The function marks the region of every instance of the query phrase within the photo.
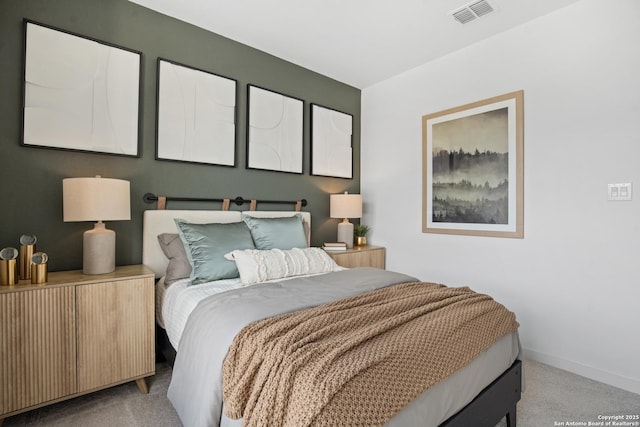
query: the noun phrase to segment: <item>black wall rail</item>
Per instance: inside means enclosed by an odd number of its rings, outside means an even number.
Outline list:
[[[297,211],[298,209],[307,206],[307,200],[305,199],[290,201],[292,200],[271,200],[245,199],[239,196],[233,199],[219,198],[184,197],[166,196],[158,196],[152,193],[146,193],[143,197],[143,201],[148,204],[158,202],[158,208],[163,209],[167,202],[171,201],[190,202],[216,202],[223,203],[223,208],[225,211],[230,203],[234,203],[238,206],[241,206],[245,204],[250,204],[251,210],[255,210],[256,203],[277,204],[290,204],[295,206]]]

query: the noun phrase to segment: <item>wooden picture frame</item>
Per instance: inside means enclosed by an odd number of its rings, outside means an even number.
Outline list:
[[[237,81],[232,79],[162,58],[158,58],[157,69],[158,78],[157,97],[157,108],[156,159],[235,167]]]
[[[247,168],[302,174],[303,170],[303,140],[304,118],[304,101],[285,95],[249,84],[247,92],[248,102],[247,139]]]
[[[139,157],[141,54],[142,53],[34,22],[25,19],[25,53],[24,60],[22,145],[27,146],[112,154]]]
[[[315,104],[311,104],[311,175],[334,177],[352,179],[353,175],[353,116],[349,114]]]
[[[524,184],[523,179],[524,151],[523,143],[524,135],[523,90],[503,95],[423,116],[422,120],[423,136],[423,232],[449,234],[518,238],[524,238]]]

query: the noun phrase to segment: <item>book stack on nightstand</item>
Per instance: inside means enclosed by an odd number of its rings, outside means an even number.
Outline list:
[[[343,251],[347,250],[347,248],[346,243],[340,242],[328,242],[323,244],[322,248],[326,251]]]
[[[383,269],[385,268],[385,248],[378,246],[355,246],[352,248],[346,248],[346,245],[342,250],[328,249],[323,245],[329,256],[335,260],[338,265],[349,268],[360,267],[373,267]]]

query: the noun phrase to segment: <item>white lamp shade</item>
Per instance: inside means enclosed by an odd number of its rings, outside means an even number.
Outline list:
[[[358,194],[349,194],[345,192],[344,194],[334,194],[330,195],[330,218],[362,218],[362,197]]]
[[[69,178],[63,179],[63,218],[64,222],[85,221],[101,221],[130,220],[131,216],[130,205],[130,181],[98,177],[87,178]]]

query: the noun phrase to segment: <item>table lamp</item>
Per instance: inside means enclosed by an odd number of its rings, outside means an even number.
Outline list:
[[[348,218],[361,218],[362,214],[362,197],[358,194],[349,194],[345,190],[344,194],[334,194],[330,195],[330,218],[343,218],[342,222],[338,224],[338,229],[337,242],[344,242],[348,248],[352,248],[354,240],[354,228],[353,224],[349,222]]]
[[[69,178],[63,179],[63,222],[96,221],[93,229],[85,231],[83,235],[83,273],[92,275],[109,273],[115,271],[115,232],[106,228],[103,221],[130,220],[130,185],[129,181],[117,179],[103,178],[98,176],[89,178]]]

